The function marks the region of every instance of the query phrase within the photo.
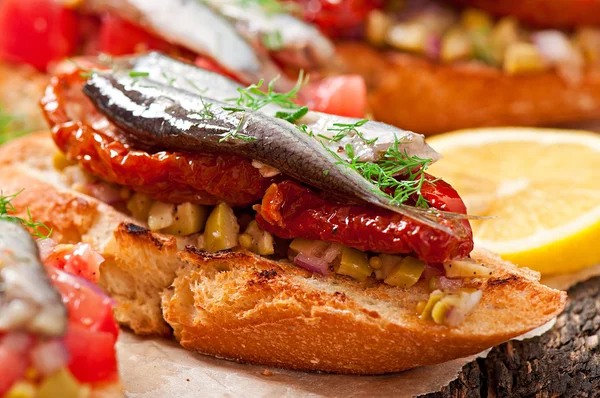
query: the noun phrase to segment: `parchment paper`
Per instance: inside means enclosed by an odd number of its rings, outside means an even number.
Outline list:
[[[176,397],[181,398],[204,397],[305,397],[409,397],[436,391],[454,381],[464,365],[478,357],[484,357],[488,351],[470,357],[459,359],[442,364],[414,369],[401,373],[378,376],[351,376],[297,372],[259,366],[245,365],[209,357],[187,351],[178,346],[177,342],[156,338],[141,338],[129,332],[122,332],[117,347],[121,373],[127,397],[146,398],[157,398]],[[516,339],[524,339],[543,334],[554,325],[555,319],[544,325]]]
[[[121,373],[127,397],[151,398],[176,397],[182,398],[203,397],[293,397],[301,396],[316,397],[352,397],[385,396],[408,397],[426,392],[433,391],[455,379],[462,366],[475,357],[452,361],[445,364],[420,368],[398,374],[378,376],[351,376],[298,372],[240,364],[204,356],[186,351],[173,342],[157,339],[144,339],[129,333],[123,333],[118,344]]]

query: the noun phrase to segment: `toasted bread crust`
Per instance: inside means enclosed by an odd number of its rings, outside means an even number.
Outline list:
[[[584,1],[570,0],[504,0],[500,1],[496,0],[452,0],[455,4],[479,8],[497,16],[513,16],[521,21],[535,26],[555,28],[563,28],[576,27],[579,25],[596,25],[600,24],[600,0],[588,0]]]
[[[487,282],[479,281],[485,291],[478,309],[457,328],[450,328],[419,319],[416,309],[417,301],[427,299],[428,291],[424,281],[406,290],[371,282],[361,284],[344,276],[324,277],[317,276],[284,262],[276,262],[247,253],[224,253],[212,254],[189,249],[183,256],[189,264],[180,270],[172,286],[163,296],[163,313],[183,346],[207,354],[239,361],[304,370],[356,374],[377,374],[400,371],[418,366],[438,363],[476,353],[534,328],[556,316],[565,303],[565,295],[534,282],[537,276],[517,270],[511,265],[488,253],[480,251],[474,254],[474,258],[498,270],[498,275]]]
[[[344,65],[341,69],[348,73],[356,73],[366,77],[369,104],[376,119],[424,134],[431,134],[465,128],[485,126],[530,125],[551,125],[596,119],[600,113],[600,70],[587,71],[579,83],[568,83],[555,72],[550,71],[520,76],[509,76],[501,70],[478,63],[469,63],[448,65],[430,61],[425,58],[393,51],[380,51],[363,43],[347,42],[338,44],[337,48]]]
[[[422,282],[407,291],[372,281],[361,283],[342,276],[319,277],[285,262],[276,262],[244,252],[206,253],[190,248],[181,251],[175,239],[148,231],[111,207],[61,186],[60,178],[49,160],[56,149],[45,134],[35,134],[0,148],[0,185],[7,193],[26,188],[14,203],[18,209],[29,207],[34,217],[55,227],[54,238],[62,242],[89,242],[107,259],[101,266],[101,286],[117,300],[116,318],[137,333],[169,334],[171,326],[183,346],[207,354],[245,362],[305,370],[363,374],[385,373],[443,361],[472,354],[543,324],[557,314],[565,305],[565,294],[537,284],[538,274],[525,269],[518,269],[484,252],[475,253],[475,258],[499,270],[493,280],[472,282],[483,287],[484,293],[478,309],[457,328],[450,328],[419,320],[415,310],[417,302],[427,298],[428,291]],[[23,152],[36,153],[37,158],[28,160]]]
[[[115,316],[118,322],[129,327],[138,334],[171,335],[171,329],[164,321],[161,313],[159,292],[169,286],[175,277],[175,271],[183,264],[177,255],[178,251],[176,238],[151,233],[140,223],[119,212],[112,207],[90,197],[73,191],[64,185],[59,173],[52,166],[52,157],[58,150],[47,133],[35,133],[0,147],[0,188],[6,193],[22,192],[13,202],[16,208],[22,211],[28,208],[35,219],[43,222],[53,229],[52,238],[60,243],[72,243],[83,242],[91,244],[106,260],[101,266],[100,287],[120,303],[115,310]]]

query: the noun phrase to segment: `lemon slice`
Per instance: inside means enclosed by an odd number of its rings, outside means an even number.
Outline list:
[[[600,263],[600,136],[591,132],[508,127],[464,130],[433,137],[427,142],[445,157],[430,168],[431,173],[452,184],[464,200],[471,215],[496,216],[492,219],[472,221],[476,244],[496,252],[511,262],[537,270],[545,274],[554,274],[574,271]]]

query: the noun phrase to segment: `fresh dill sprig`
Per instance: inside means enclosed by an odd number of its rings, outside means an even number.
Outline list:
[[[261,41],[264,47],[269,50],[274,51],[278,51],[283,49],[285,45],[282,35],[280,31],[273,31],[275,32],[265,33],[261,35]]]
[[[184,81],[190,85],[195,90],[200,94],[203,95],[208,91],[208,88],[200,89],[192,80],[188,78],[184,78]]]
[[[359,137],[362,141],[368,145],[374,144],[378,139],[377,137],[368,141],[364,136],[358,129],[368,122],[366,118],[355,123],[351,123],[347,124],[343,123],[334,123],[333,126],[328,128],[327,131],[337,133],[331,137],[325,135],[319,134],[318,136],[331,142],[339,142],[350,134],[354,134]]]
[[[218,141],[221,143],[233,139],[237,139],[248,142],[256,141],[256,137],[249,136],[241,133],[242,128],[245,122],[245,113],[241,118],[236,128],[230,131]]]
[[[0,193],[0,220],[18,223],[28,228],[32,236],[41,239],[49,238],[52,233],[52,229],[47,226],[43,223],[38,221],[34,221],[29,209],[27,208],[28,219],[24,219],[10,214],[17,212],[12,202],[15,198],[23,192],[22,190],[12,195],[5,196],[1,190]]]
[[[287,4],[284,3],[278,0],[238,0],[238,5],[244,8],[249,8],[256,5],[260,7],[264,10],[267,15],[282,13],[286,13],[288,10]]]
[[[270,104],[277,105],[285,109],[296,109],[301,107],[293,102],[301,88],[307,83],[307,79],[301,70],[296,84],[288,93],[281,93],[274,91],[274,85],[279,77],[277,77],[268,83],[266,92],[261,90],[265,79],[261,79],[257,84],[253,84],[245,88],[238,88],[239,97],[227,99],[228,102],[234,102],[237,106],[248,108],[252,110],[257,111]]]
[[[297,129],[306,134],[310,137],[314,137],[315,136],[312,130],[305,124],[303,124],[299,126],[296,126]]]
[[[131,70],[131,71],[128,72],[129,76],[130,77],[134,78],[141,77],[147,77],[149,76],[149,72]]]
[[[309,110],[308,107],[304,106],[294,112],[288,112],[280,111],[276,112],[275,117],[278,118],[285,120],[293,124],[297,123],[296,122],[307,114]]]
[[[431,163],[433,159],[424,159],[417,156],[409,156],[407,152],[400,149],[397,137],[395,137],[394,144],[389,147],[381,159],[376,163],[360,161],[355,155],[351,145],[347,144],[345,148],[349,161],[343,159],[335,152],[322,144],[325,149],[337,159],[336,164],[343,165],[356,171],[366,179],[372,182],[379,190],[388,195],[391,200],[392,204],[403,204],[416,196],[415,207],[428,208],[430,203],[422,196],[421,189],[425,183],[434,183],[438,180],[427,180],[425,172]]]
[[[165,72],[163,72],[161,73],[162,77],[166,80],[167,85],[172,86],[175,82],[177,79],[173,77],[168,76]]]
[[[74,65],[80,72],[80,77],[86,79],[91,77],[100,72],[102,72],[98,69],[94,68],[87,68],[80,64],[78,62],[71,58],[66,58],[66,62],[67,61]]]
[[[205,103],[203,98],[201,97],[200,96],[200,100],[203,106],[203,110],[200,112],[198,112],[198,115],[204,119],[214,119],[215,115],[212,111],[212,109],[213,103]]]

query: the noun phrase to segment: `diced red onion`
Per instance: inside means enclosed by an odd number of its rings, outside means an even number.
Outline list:
[[[71,253],[65,256],[66,262],[64,268],[64,270],[70,273],[81,277],[92,282],[98,282],[100,275],[99,266],[106,260],[88,244],[82,243],[78,243],[73,249]]]
[[[86,189],[88,195],[93,197],[105,203],[110,204],[114,204],[123,201],[120,189],[104,183],[90,183],[85,185]]]
[[[567,37],[564,33],[557,30],[544,30],[533,33],[531,37],[533,42],[540,53],[545,60],[551,63],[560,63],[569,59],[572,54],[572,50],[571,45]]]
[[[449,326],[454,327],[460,325],[464,320],[475,308],[479,303],[481,299],[482,295],[482,290],[477,290],[476,292],[468,294],[462,301],[461,299],[459,306],[454,307],[449,310],[446,316],[446,321],[445,323]]]
[[[30,348],[33,343],[33,338],[29,335],[23,332],[11,332],[4,336],[0,344],[10,351],[17,353],[24,353]]]
[[[341,245],[336,243],[332,243],[324,252],[321,257],[323,259],[329,264],[333,263],[337,257],[339,257],[342,253],[342,247]]]
[[[434,33],[427,36],[425,40],[424,47],[424,52],[427,57],[434,60],[438,60],[440,56],[441,50],[441,39],[440,35]]]
[[[422,274],[422,278],[426,280],[428,280],[432,278],[433,277],[440,276],[444,273],[443,272],[442,270],[434,266],[428,265],[426,265]]]
[[[43,239],[37,240],[37,244],[41,260],[45,262],[52,253],[57,245],[57,242],[49,238],[45,238],[47,239]]]
[[[440,289],[445,290],[454,290],[462,287],[463,283],[463,279],[452,279],[443,276],[439,277],[439,285]]]
[[[538,50],[544,59],[550,64],[556,67],[560,76],[569,82],[573,83],[577,83],[581,80],[583,72],[584,60],[582,54],[577,51],[569,40],[565,33],[555,30],[544,30],[532,34],[532,40]]]
[[[51,375],[66,365],[68,361],[68,353],[63,343],[59,340],[51,340],[53,341],[44,342],[37,344],[33,349],[30,354],[31,361],[35,369],[43,376]]]
[[[300,267],[311,272],[315,272],[324,275],[330,274],[329,264],[326,260],[316,257],[307,255],[303,253],[299,253],[294,259],[294,263]]]

